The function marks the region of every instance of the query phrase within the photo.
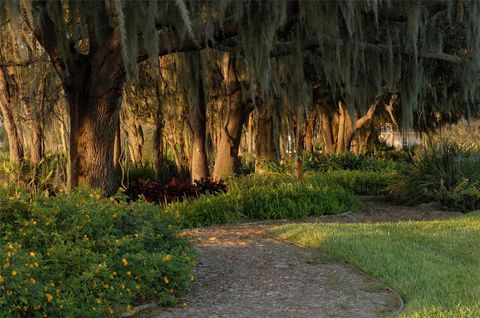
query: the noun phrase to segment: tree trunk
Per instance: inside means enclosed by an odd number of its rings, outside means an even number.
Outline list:
[[[69,170],[68,185],[69,189],[79,186],[83,186],[102,189],[106,195],[112,195],[117,191],[118,185],[115,175],[115,169],[113,155],[113,151],[115,143],[115,132],[119,123],[119,113],[121,102],[122,90],[125,79],[120,47],[106,47],[95,54],[92,63],[84,63],[78,67],[76,75],[71,82],[64,83],[70,114],[70,125]]]
[[[30,162],[34,165],[38,165],[43,157],[43,149],[44,151],[43,142],[43,131],[42,124],[40,120],[36,118],[33,123],[32,128],[31,142],[30,153]]]
[[[121,136],[120,122],[120,118],[119,116],[117,126],[115,130],[114,148],[113,161],[115,172],[115,173],[117,180],[121,180],[122,178],[122,172],[121,159],[122,155]]]
[[[128,147],[129,159],[135,166],[142,165],[143,161],[143,153],[144,137],[142,125],[140,124],[136,114],[130,107],[137,107],[137,105],[127,105],[124,111],[120,114],[121,119],[124,123],[123,130],[126,136]],[[135,101],[132,102],[135,103]]]
[[[60,53],[58,39],[65,33],[51,19],[45,8],[39,5],[38,10],[39,16],[33,31],[36,38],[49,55],[51,63],[59,76],[66,95],[69,108],[70,122],[70,134],[68,158],[68,188],[79,186],[84,186],[102,189],[108,195],[115,193],[118,188],[115,175],[113,152],[123,86],[125,81],[125,66],[122,56],[120,28],[110,28],[106,22],[103,29],[104,35],[101,42],[96,43],[97,38],[91,33],[89,46],[90,51],[88,55],[80,54],[73,46]]]
[[[165,163],[163,137],[164,123],[162,103],[160,92],[159,88],[157,83],[155,91],[156,95],[157,106],[154,113],[154,120],[155,126],[153,138],[153,148],[155,164],[155,180],[160,181],[165,181],[163,175]]]
[[[119,101],[121,94],[114,98],[105,100],[94,98],[89,102],[83,103],[81,107],[70,99],[70,106],[73,111],[70,115],[72,123],[70,139],[69,166],[69,189],[78,186],[84,186],[103,189],[108,196],[115,193],[118,187],[115,176],[115,169],[113,155],[113,151],[115,143],[115,133],[118,123],[118,118],[119,114],[118,109],[115,105]],[[100,84],[97,90],[102,90]]]
[[[331,115],[328,110],[321,106],[320,111],[320,129],[323,142],[323,152],[327,154],[331,154],[335,152],[335,145],[333,133],[333,123]]]
[[[24,152],[20,136],[19,135],[13,112],[11,100],[11,94],[9,85],[7,72],[5,68],[0,68],[0,110],[2,114],[4,126],[5,128],[9,145],[9,159],[11,163],[18,164],[22,163],[24,158]]]
[[[44,78],[41,89],[42,90],[42,94],[39,106],[33,105],[32,113],[33,113],[32,119],[33,119],[31,140],[30,155],[30,159],[31,163],[35,166],[39,164],[43,157],[44,153],[44,133],[43,129],[44,123],[44,115],[46,99],[47,82],[47,77]]]
[[[189,104],[189,119],[192,132],[192,139],[191,168],[191,181],[193,182],[209,176],[208,163],[206,147],[206,108],[202,69],[201,65],[200,54],[199,52],[193,52],[188,55],[192,75],[198,78],[192,78],[192,89],[197,90],[192,94],[196,94],[192,101]]]
[[[336,154],[341,154],[345,152],[345,140],[346,122],[347,118],[346,113],[347,111],[344,106],[342,102],[339,102],[338,105],[339,109],[338,112],[339,118],[338,125],[337,138],[336,151],[335,149]]]
[[[225,94],[227,97],[228,101],[222,111],[223,115],[219,141],[218,141],[214,167],[213,177],[217,179],[225,176],[234,174],[236,166],[238,162],[238,150],[241,138],[242,128],[251,110],[247,104],[242,101],[241,87],[236,74],[235,59],[227,52],[224,56],[221,67],[224,80]]]
[[[307,122],[306,120],[305,135],[305,150],[310,153],[314,153],[314,144],[315,130],[317,119],[317,114],[316,110],[311,110],[308,115]]]
[[[259,114],[257,120],[257,133],[255,138],[256,142],[255,147],[255,153],[256,157],[255,164],[255,171],[262,173],[262,162],[269,161],[278,162],[279,158],[279,132],[275,131],[274,119],[274,113],[267,106],[262,104],[259,108]]]
[[[254,152],[254,144],[255,126],[253,113],[250,113],[248,118],[247,128],[248,126],[247,133],[247,151],[249,154],[253,154]]]

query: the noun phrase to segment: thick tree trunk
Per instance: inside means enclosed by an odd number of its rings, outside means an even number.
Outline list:
[[[217,150],[214,167],[213,177],[218,179],[224,176],[235,174],[235,168],[238,163],[238,150],[241,137],[242,129],[247,117],[251,111],[250,107],[246,103],[242,101],[242,94],[240,84],[236,75],[235,60],[232,55],[225,53],[222,63],[222,74],[224,79],[225,95],[228,96],[228,101],[223,110],[222,126],[220,132],[220,137],[217,146]]]
[[[12,107],[11,98],[10,94],[11,94],[6,71],[4,68],[0,68],[0,109],[3,118],[3,122],[6,132],[9,145],[9,158],[10,162],[15,164],[19,164],[23,162],[24,156],[24,152],[21,140],[17,128]]]
[[[333,133],[333,123],[331,115],[328,110],[322,107],[320,110],[320,129],[323,142],[323,152],[327,154],[331,154],[335,152],[335,145]]]
[[[71,109],[75,110],[71,113],[71,118],[72,124],[70,137],[69,168],[69,188],[80,186],[84,186],[103,189],[107,195],[115,193],[118,187],[115,176],[115,169],[113,155],[113,151],[115,143],[115,133],[118,123],[118,119],[119,113],[117,104],[121,96],[119,93],[115,98],[104,100],[95,98],[89,102],[83,103],[80,108],[78,104],[70,105]]]
[[[279,132],[275,131],[274,119],[274,112],[265,105],[261,105],[259,108],[259,114],[257,118],[257,127],[255,139],[256,140],[255,149],[255,171],[262,173],[262,163],[266,161],[278,162],[279,158]]]
[[[123,86],[125,81],[125,65],[122,57],[120,28],[110,29],[108,23],[104,24],[103,31],[105,35],[100,43],[95,43],[97,38],[91,33],[88,55],[80,54],[74,47],[68,47],[65,52],[60,53],[59,37],[64,36],[64,32],[53,22],[43,6],[38,6],[39,17],[35,24],[34,35],[49,55],[53,66],[59,76],[66,95],[69,108],[70,124],[70,134],[68,158],[68,188],[79,186],[84,186],[102,189],[108,195],[115,193],[118,188],[115,175],[113,152]]]
[[[78,67],[76,75],[70,82],[64,83],[70,114],[70,126],[69,169],[68,185],[69,189],[79,186],[83,186],[102,189],[106,195],[114,194],[118,188],[118,183],[115,177],[115,169],[113,156],[115,141],[115,132],[119,123],[119,112],[121,103],[122,91],[125,78],[120,47],[111,47],[105,46],[96,53],[91,63],[83,63]]]
[[[192,72],[194,72],[193,76],[198,76],[192,82],[199,87],[194,87],[196,96],[190,103],[189,119],[192,132],[192,142],[191,165],[191,181],[193,182],[209,176],[208,161],[206,147],[206,108],[203,78],[203,73],[201,69],[200,52],[189,53],[189,60]]]

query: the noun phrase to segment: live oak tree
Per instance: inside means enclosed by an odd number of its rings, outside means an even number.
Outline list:
[[[423,109],[436,109],[443,113],[456,108],[465,113],[476,111],[478,102],[478,77],[480,50],[480,4],[476,1],[445,0],[431,1],[198,1],[191,0],[161,1],[152,0],[134,1],[115,0],[95,1],[23,1],[7,0],[0,2],[1,23],[10,25],[17,30],[27,27],[46,52],[61,82],[67,100],[69,119],[69,187],[88,186],[102,188],[108,194],[115,192],[118,185],[115,178],[114,147],[123,89],[126,81],[135,79],[138,74],[138,63],[148,60],[154,71],[158,66],[158,57],[177,52],[199,51],[207,47],[226,52],[220,69],[231,101],[224,107],[236,122],[225,122],[219,136],[213,176],[231,172],[232,160],[236,155],[243,125],[252,107],[261,115],[280,114],[287,117],[286,124],[296,128],[296,147],[300,148],[306,110],[318,105],[321,126],[334,112],[339,114],[338,125],[349,129],[337,129],[335,152],[349,148],[355,130],[377,110],[372,107],[387,94],[398,94],[401,111],[401,123],[404,128],[413,126],[414,113],[421,114]],[[238,70],[233,60],[243,62],[247,71],[248,94],[240,95],[237,90]],[[193,59],[191,69],[195,96],[200,96],[203,76]],[[203,124],[201,120],[191,127],[196,131],[194,142],[203,146]],[[313,100],[317,89],[327,91],[329,96],[320,101]],[[192,112],[204,114],[201,102],[192,102]],[[260,133],[271,123],[260,120]],[[274,127],[272,138],[277,139],[281,130]],[[20,157],[20,151],[13,146],[14,156]],[[205,175],[205,167],[202,163],[199,175]],[[332,134],[323,138],[336,139]]]

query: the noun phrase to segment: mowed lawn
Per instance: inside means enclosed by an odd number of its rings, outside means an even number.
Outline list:
[[[405,302],[405,307],[400,317],[480,317],[480,212],[474,212],[461,217],[442,220],[426,221],[409,221],[389,223],[331,224],[291,224],[277,227],[272,230],[273,234],[304,246],[317,249],[351,265],[379,279],[400,293]]]

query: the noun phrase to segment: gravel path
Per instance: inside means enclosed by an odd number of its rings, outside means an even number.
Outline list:
[[[266,234],[268,227],[291,221],[273,221],[254,224],[214,227],[190,230],[185,233],[194,236],[200,256],[199,265],[194,269],[197,279],[192,288],[182,301],[185,306],[178,308],[153,308],[139,316],[144,317],[169,318],[176,317],[306,317],[382,317],[389,316],[401,308],[402,303],[397,294],[381,283],[350,267],[334,261],[327,256],[313,250],[303,248],[281,241]],[[361,213],[309,218],[301,221],[314,222],[363,222],[394,221],[402,219],[426,219],[450,217],[458,214],[441,211],[429,206],[414,208],[397,207],[368,199],[363,199],[367,208]]]

